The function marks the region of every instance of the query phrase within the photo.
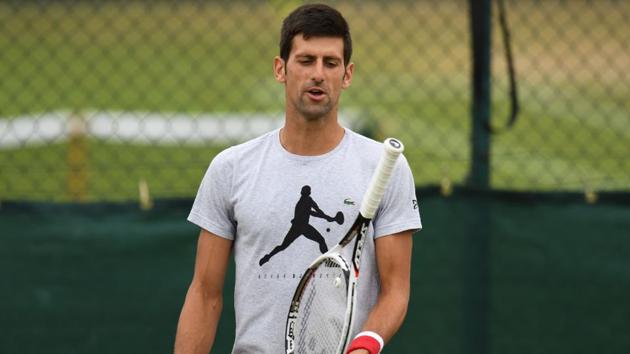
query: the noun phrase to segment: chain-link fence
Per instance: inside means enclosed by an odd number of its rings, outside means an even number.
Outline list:
[[[45,200],[115,200],[136,198],[139,188],[159,197],[193,196],[207,164],[220,149],[282,125],[283,87],[274,81],[271,68],[272,58],[277,54],[280,22],[300,1],[187,1],[4,1],[0,3],[0,199]],[[621,0],[577,0],[553,1],[515,0],[506,2],[521,113],[513,128],[491,137],[491,184],[492,188],[532,191],[629,191],[630,183],[630,2]],[[378,139],[391,135],[402,138],[418,185],[464,183],[471,164],[471,65],[469,1],[340,1],[332,3],[348,18],[355,43],[354,61],[356,68],[353,85],[342,97],[341,119],[351,128]],[[508,80],[501,39],[495,16],[493,35],[492,125],[501,126],[508,111]]]

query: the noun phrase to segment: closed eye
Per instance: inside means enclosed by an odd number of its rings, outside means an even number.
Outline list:
[[[310,56],[302,56],[297,58],[297,62],[300,64],[305,65],[312,64],[315,60],[315,58]]]

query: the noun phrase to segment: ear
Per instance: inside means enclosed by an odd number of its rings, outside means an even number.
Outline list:
[[[342,88],[345,89],[351,86],[352,78],[354,67],[354,63],[350,63],[346,66],[342,83]]]
[[[280,83],[285,83],[286,81],[286,76],[285,63],[283,59],[277,56],[274,59],[273,68],[276,81]]]

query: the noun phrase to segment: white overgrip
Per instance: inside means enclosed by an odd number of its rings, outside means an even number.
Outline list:
[[[383,144],[384,150],[367,190],[363,198],[360,210],[361,215],[368,219],[372,219],[379,205],[392,173],[397,160],[404,149],[403,145],[399,140],[392,138],[387,138]]]

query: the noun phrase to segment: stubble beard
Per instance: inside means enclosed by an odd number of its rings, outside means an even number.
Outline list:
[[[308,121],[315,121],[323,119],[325,117],[333,110],[334,104],[329,98],[319,103],[313,103],[309,102],[309,98],[305,96],[302,96],[295,105],[298,112]]]

